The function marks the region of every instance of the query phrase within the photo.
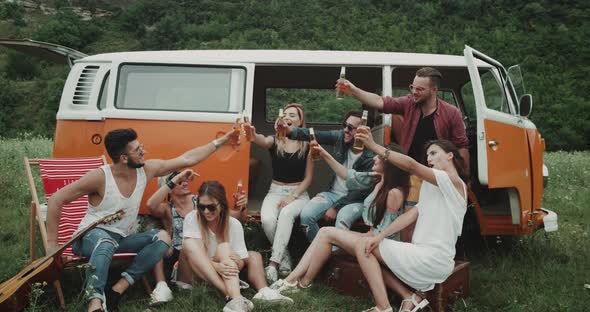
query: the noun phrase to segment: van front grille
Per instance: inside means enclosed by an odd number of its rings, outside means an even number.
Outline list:
[[[88,105],[91,93],[92,87],[98,71],[99,66],[91,65],[87,65],[82,71],[75,89],[72,103],[79,105]]]

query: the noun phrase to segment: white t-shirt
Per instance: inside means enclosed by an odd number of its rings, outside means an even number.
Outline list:
[[[341,194],[345,194],[349,191],[346,185],[346,181],[338,176],[336,176],[332,189],[332,192],[341,193]],[[347,158],[343,164],[343,166],[347,168],[347,170],[352,168],[357,159],[361,156],[362,153],[358,153],[356,154],[352,152],[352,149],[350,149],[347,154]]]
[[[242,224],[236,219],[230,216],[229,221],[229,242],[231,249],[243,259],[249,257],[244,238],[244,234]],[[185,216],[183,227],[183,238],[191,238],[202,239],[200,229],[200,224],[197,223],[196,216],[197,211],[195,210]],[[210,258],[214,257],[217,245],[216,236],[209,228],[210,239],[208,253]]]

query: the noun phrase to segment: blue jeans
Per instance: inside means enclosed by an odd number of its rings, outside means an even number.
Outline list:
[[[90,267],[86,269],[86,283],[85,287],[87,299],[89,300],[97,298],[105,303],[104,290],[108,277],[108,273],[113,254],[118,253],[137,253],[130,267],[120,275],[124,278],[132,285],[146,272],[152,269],[158,261],[160,261],[169,247],[167,243],[159,239],[157,235],[160,231],[159,229],[150,230],[142,233],[133,234],[126,237],[120,235],[100,228],[94,228],[73,244],[73,253],[89,258]]]
[[[324,215],[327,210],[331,207],[333,207],[336,202],[346,195],[329,191],[319,193],[308,202],[303,208],[300,215],[301,224],[307,237],[310,242],[313,241],[319,230],[318,222]]]
[[[363,212],[364,206],[364,202],[359,202],[355,203],[351,203],[340,208],[337,215],[335,223],[335,228],[345,229],[349,229],[355,221],[361,217]]]

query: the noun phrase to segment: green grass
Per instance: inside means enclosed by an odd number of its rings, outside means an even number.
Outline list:
[[[471,264],[471,295],[466,301],[455,304],[455,311],[589,311],[590,291],[583,286],[590,283],[590,217],[588,205],[590,201],[590,152],[555,152],[545,154],[545,161],[550,171],[550,180],[543,199],[543,205],[559,214],[559,231],[545,236],[542,231],[530,236],[508,240],[502,247],[484,246],[479,250],[468,255]],[[0,236],[0,280],[8,279],[25,266],[28,258],[29,205],[30,197],[24,173],[23,156],[34,157],[51,157],[51,140],[24,135],[21,139],[0,139]],[[294,295],[295,304],[291,306],[279,306],[256,304],[256,311],[359,311],[372,305],[371,298],[356,298],[340,295],[318,282],[310,291]],[[152,311],[218,311],[222,309],[223,303],[221,296],[211,286],[196,286],[193,291],[175,292],[175,300]],[[80,293],[83,274],[73,271],[65,276],[63,282],[66,287],[67,311],[82,311],[84,306]],[[125,296],[121,311],[145,311],[148,307],[148,297],[141,285],[136,285]],[[28,307],[29,311],[58,310],[52,287],[47,287],[34,307]],[[255,294],[249,290],[245,294],[248,298]]]

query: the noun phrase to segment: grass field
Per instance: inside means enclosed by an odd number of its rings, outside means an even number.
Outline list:
[[[543,199],[543,206],[553,210],[559,214],[559,231],[545,236],[541,230],[532,236],[504,240],[503,244],[496,246],[493,242],[469,253],[468,257],[472,264],[471,295],[466,301],[455,304],[455,311],[590,311],[590,290],[584,286],[590,284],[590,210],[587,206],[590,202],[590,152],[555,152],[545,154],[545,162],[550,171],[550,180]],[[0,280],[7,280],[27,264],[28,254],[29,207],[30,197],[24,173],[23,156],[34,157],[51,157],[51,140],[26,136],[19,139],[0,139],[0,251]],[[355,298],[340,295],[316,282],[312,290],[292,296],[296,303],[291,306],[256,305],[256,311],[359,311],[373,305],[370,298]],[[210,287],[203,286],[187,292],[175,292],[175,302],[153,309],[159,311],[220,311],[223,305],[221,296]],[[73,272],[65,276],[67,311],[83,311],[83,306],[80,293],[81,278],[79,273]],[[133,287],[125,297],[121,311],[144,311],[148,308],[146,291],[139,285]],[[46,287],[34,304],[28,307],[28,311],[52,311],[58,309],[52,287]],[[250,298],[255,292],[247,291],[245,295]]]

